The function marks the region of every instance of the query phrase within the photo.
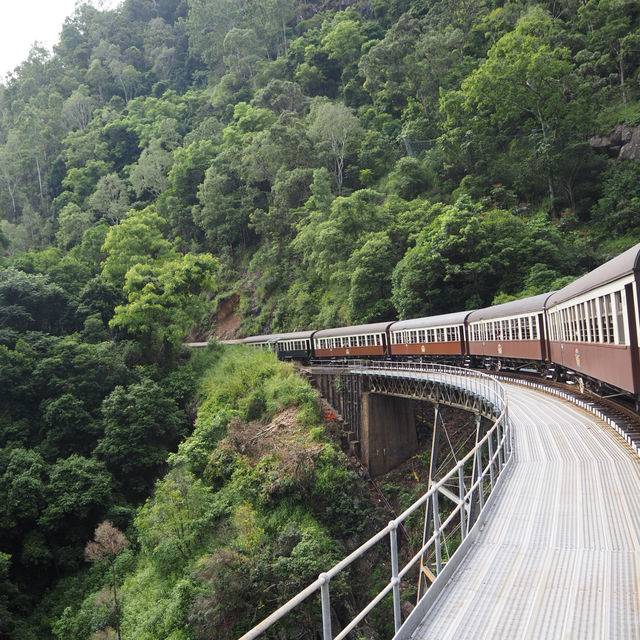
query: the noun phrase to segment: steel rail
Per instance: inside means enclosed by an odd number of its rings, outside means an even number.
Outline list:
[[[320,590],[323,631],[323,640],[341,640],[354,628],[392,591],[393,595],[394,629],[397,633],[402,624],[400,601],[400,582],[433,545],[437,555],[436,580],[442,569],[441,550],[443,534],[447,526],[457,518],[462,522],[461,535],[463,541],[472,529],[465,513],[475,495],[479,495],[480,511],[486,502],[484,491],[485,479],[489,476],[490,483],[489,494],[495,489],[497,479],[511,459],[513,437],[508,414],[508,405],[505,390],[496,379],[479,372],[442,365],[411,363],[352,361],[345,363],[323,363],[322,368],[361,374],[381,371],[418,374],[422,377],[433,376],[436,383],[458,387],[470,394],[481,395],[493,406],[495,422],[470,452],[440,479],[432,484],[429,490],[383,529],[327,571],[323,573],[311,584],[242,636],[239,640],[254,640],[312,595]],[[391,562],[391,577],[385,586],[351,621],[334,639],[331,628],[330,580],[389,535]],[[422,506],[426,509],[430,500],[433,506],[433,533],[416,554],[400,569],[398,565],[397,529],[407,518]],[[440,520],[438,494],[455,476],[459,486],[458,500],[443,521]],[[474,483],[466,491],[462,479],[465,465],[472,461],[478,472]],[[487,462],[482,466],[483,449],[488,449]],[[455,552],[449,562],[455,557]]]

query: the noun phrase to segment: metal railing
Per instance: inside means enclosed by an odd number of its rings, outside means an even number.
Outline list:
[[[323,367],[337,368],[353,372],[367,370],[372,372],[384,370],[399,375],[403,373],[436,376],[438,383],[463,387],[471,394],[482,394],[493,404],[497,418],[482,438],[478,439],[474,448],[441,478],[432,484],[427,492],[387,526],[334,566],[243,636],[239,640],[251,640],[258,637],[272,625],[292,611],[312,594],[320,591],[323,633],[323,640],[342,640],[391,592],[393,599],[394,626],[396,634],[402,625],[400,583],[428,554],[435,555],[435,578],[443,570],[442,547],[445,531],[449,525],[458,523],[462,541],[468,536],[477,520],[469,518],[474,504],[482,511],[502,472],[511,458],[513,449],[506,394],[504,389],[496,379],[479,372],[447,366],[430,364],[363,361],[351,361],[346,363],[322,363]],[[331,580],[387,537],[390,545],[391,569],[390,579],[383,589],[334,637],[332,633],[330,589]],[[433,518],[433,533],[403,567],[399,568],[398,536],[399,525],[420,508],[429,508]],[[457,499],[440,502],[439,495],[452,496],[446,485],[453,482],[458,486]],[[465,483],[465,468],[473,470],[472,482],[468,488]],[[454,506],[443,514],[442,507],[446,502]],[[450,564],[457,554],[449,560]]]

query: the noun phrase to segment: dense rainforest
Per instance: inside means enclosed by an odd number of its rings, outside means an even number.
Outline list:
[[[0,637],[12,640],[114,638],[190,640],[235,638],[368,536],[380,519],[338,445],[326,435],[317,397],[310,387],[269,355],[215,345],[193,356],[181,346],[187,337],[206,339],[349,324],[458,311],[552,290],[640,241],[640,5],[632,0],[126,0],[114,11],[79,2],[51,52],[34,45],[26,60],[0,82]],[[346,613],[377,568],[369,565],[333,587]],[[318,611],[310,606],[273,637],[314,638]],[[373,620],[364,636],[385,634],[385,622]]]

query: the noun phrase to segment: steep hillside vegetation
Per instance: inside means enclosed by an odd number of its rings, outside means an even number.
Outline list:
[[[0,638],[106,638],[115,625],[108,570],[115,569],[123,632],[135,638],[202,638],[223,621],[231,634],[251,621],[236,608],[249,591],[265,593],[265,608],[281,601],[325,561],[337,557],[353,541],[337,537],[335,522],[358,538],[348,474],[336,449],[323,439],[310,392],[272,362],[233,365],[218,353],[191,359],[180,346],[187,335],[213,335],[217,310],[226,337],[454,311],[550,290],[639,241],[640,5],[629,0],[422,0],[302,2],[295,0],[127,0],[113,12],[82,3],[67,20],[53,53],[37,48],[0,86]],[[221,383],[199,396],[209,357],[220,367],[254,367],[264,378],[232,374],[250,389],[245,393]],[[116,535],[118,554],[94,547],[86,564],[84,547],[105,519],[126,534],[130,547]],[[309,540],[319,541],[308,567],[300,559]],[[264,446],[268,441],[292,447],[283,459]],[[185,516],[177,496],[187,496],[194,513]],[[185,524],[178,536],[165,533],[177,522]],[[313,500],[310,509],[296,495]]]

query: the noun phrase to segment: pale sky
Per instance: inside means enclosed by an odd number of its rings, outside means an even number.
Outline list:
[[[26,59],[32,44],[37,41],[51,51],[54,44],[58,42],[61,29],[66,17],[73,14],[77,0],[0,0],[0,79],[4,79],[5,75]],[[92,4],[97,7],[112,8],[120,4],[122,0],[92,0]]]

